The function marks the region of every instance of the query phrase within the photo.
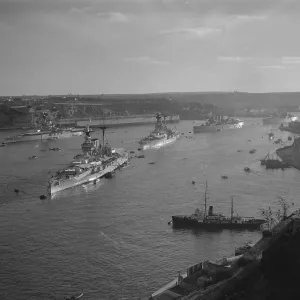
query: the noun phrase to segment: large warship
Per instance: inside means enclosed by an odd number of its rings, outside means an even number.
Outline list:
[[[42,140],[50,140],[70,137],[73,136],[79,136],[83,134],[83,128],[64,128],[66,129],[58,128],[54,123],[54,122],[48,119],[48,113],[43,113],[40,120],[35,124],[35,128],[27,131],[23,133],[5,138],[2,142],[4,144],[11,144],[15,143]]]
[[[176,141],[180,137],[180,133],[173,129],[171,129],[167,128],[166,123],[166,115],[162,116],[159,112],[156,115],[156,122],[154,131],[153,131],[146,137],[142,138],[139,142],[140,145],[143,150],[152,149],[157,149],[161,147]],[[164,117],[164,123],[161,118]]]
[[[225,119],[221,116],[217,116],[206,120],[205,123],[199,124],[194,123],[193,126],[193,131],[194,133],[207,132],[214,132],[221,131],[225,129],[243,128],[244,123],[245,122],[241,120],[236,118],[229,117]]]
[[[261,225],[266,222],[264,219],[256,219],[252,217],[242,217],[238,215],[234,215],[233,206],[233,198],[231,204],[231,216],[227,217],[221,214],[215,214],[213,211],[213,206],[209,206],[208,214],[206,209],[207,205],[207,183],[206,181],[205,196],[204,195],[205,204],[204,211],[197,209],[195,210],[194,214],[188,215],[182,215],[172,216],[172,224],[174,228],[191,228],[214,229],[250,229],[254,230],[255,229],[259,230]]]
[[[71,164],[61,171],[58,171],[55,175],[51,177],[48,183],[48,194],[51,196],[60,191],[79,185],[90,182],[92,183],[103,177],[112,174],[117,169],[121,167],[127,163],[129,158],[127,151],[123,148],[117,149],[112,149],[110,145],[105,141],[105,134],[106,126],[101,127],[103,135],[102,146],[97,138],[91,139],[91,134],[92,130],[87,126],[84,131],[85,136],[84,141],[81,146],[82,150],[82,154],[78,154],[73,158],[74,160]]]
[[[300,121],[296,120],[294,121],[289,122],[287,126],[286,126],[281,123],[280,127],[279,128],[280,130],[285,131],[291,132],[293,133],[300,134]]]
[[[272,114],[266,118],[265,118],[262,120],[264,125],[276,125],[280,123],[286,123],[295,121],[299,118],[293,114],[289,113],[275,113],[273,114]]]

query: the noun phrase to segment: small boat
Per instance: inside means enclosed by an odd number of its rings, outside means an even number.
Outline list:
[[[221,178],[224,179],[228,179],[228,176],[226,175],[221,175]]]
[[[250,168],[248,167],[244,167],[244,171],[246,172],[250,172]]]
[[[257,150],[256,149],[252,149],[248,152],[251,154],[254,154]]]
[[[36,156],[32,156],[28,158],[29,160],[36,159],[38,157]]]
[[[5,143],[1,143],[0,146],[1,147],[6,147],[6,144]]]
[[[75,300],[79,299],[83,296],[83,292],[82,290],[81,294],[77,295],[78,296],[74,295],[68,297],[65,297],[64,300]]]
[[[49,148],[49,151],[61,151],[61,148]]]

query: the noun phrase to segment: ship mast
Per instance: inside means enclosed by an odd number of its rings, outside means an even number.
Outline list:
[[[204,214],[204,222],[206,219],[207,205],[207,181],[206,179],[205,191],[204,198],[205,202],[204,205],[205,203]]]
[[[166,125],[166,117],[168,116],[164,115],[163,114],[164,122],[165,127]]]
[[[233,195],[231,198],[231,223],[233,219]]]
[[[102,129],[102,147],[104,147],[105,143],[105,132],[107,128],[107,126],[105,126],[104,119],[104,111],[103,114],[103,122],[102,126],[100,126],[101,131]]]

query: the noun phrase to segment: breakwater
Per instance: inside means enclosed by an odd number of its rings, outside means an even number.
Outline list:
[[[102,117],[92,118],[84,118],[66,119],[62,119],[58,121],[58,125],[74,125],[78,127],[82,127],[88,125],[91,127],[99,127],[105,124],[106,126],[113,127],[128,126],[133,125],[152,124],[156,123],[156,119],[154,115],[135,115],[131,116],[121,116],[105,117],[104,121]],[[173,115],[171,116],[167,116],[165,120],[167,124],[168,123],[172,123],[181,121],[179,115]]]

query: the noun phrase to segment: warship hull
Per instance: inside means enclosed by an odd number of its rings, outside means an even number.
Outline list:
[[[128,162],[128,156],[123,156],[125,157],[119,157],[108,166],[104,169],[98,172],[94,173],[93,174],[92,169],[87,171],[79,177],[75,177],[70,179],[60,180],[59,184],[57,186],[53,183],[49,182],[48,185],[48,195],[52,196],[58,192],[80,185],[87,183],[92,182],[103,177],[107,174],[112,172],[124,165]]]
[[[167,139],[165,139],[155,140],[145,144],[142,144],[141,146],[143,150],[156,149],[158,149],[174,142],[180,137],[179,134]]]
[[[240,230],[260,230],[260,228],[261,224],[265,223],[265,220],[255,219],[255,221],[247,221],[247,223],[238,223],[227,221],[229,222],[207,222],[203,223],[203,221],[198,219],[187,216],[172,216],[172,222],[173,228],[199,229],[210,230],[215,230],[230,229],[235,230],[233,229]]]
[[[27,134],[14,136],[4,139],[3,143],[8,144],[9,144],[34,141],[43,140],[48,140],[66,138],[74,136],[80,136],[84,133],[81,131],[71,131],[55,132],[55,133],[48,131],[50,132],[44,132],[32,134]]]
[[[198,125],[194,125],[193,128],[193,132],[196,133],[214,132],[216,132],[228,129],[233,129],[242,128],[244,124],[244,122],[242,121],[237,123],[231,124],[213,125],[208,126]]]
[[[283,118],[279,118],[279,117],[277,118],[266,118],[261,121],[263,121],[263,125],[277,125],[281,123],[287,123],[292,122],[297,120],[297,117]]]

